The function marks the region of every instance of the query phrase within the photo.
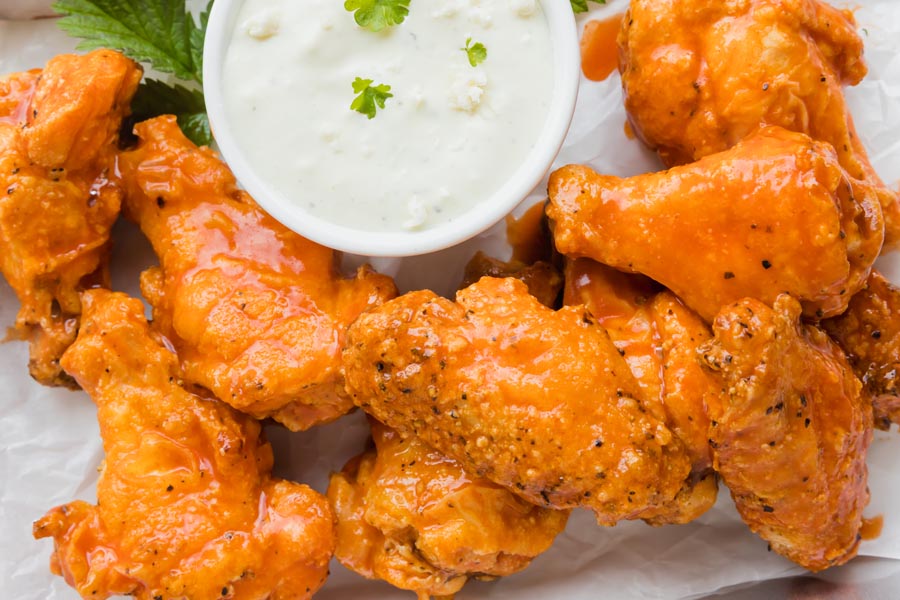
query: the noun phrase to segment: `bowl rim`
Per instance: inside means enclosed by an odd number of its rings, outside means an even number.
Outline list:
[[[246,0],[218,0],[213,4],[207,28],[203,56],[203,87],[210,124],[220,153],[239,182],[265,211],[288,228],[313,241],[336,250],[364,256],[381,257],[403,257],[427,254],[457,245],[478,235],[499,222],[529,196],[549,172],[564,142],[574,114],[580,80],[580,55],[575,16],[568,2],[561,0],[539,0],[549,28],[553,52],[553,91],[543,127],[528,154],[504,184],[455,219],[430,228],[416,231],[366,231],[344,226],[311,214],[279,192],[258,175],[242,150],[229,125],[224,102],[223,65],[239,10]]]

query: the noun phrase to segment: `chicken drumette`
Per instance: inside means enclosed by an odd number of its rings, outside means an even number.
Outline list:
[[[31,342],[30,372],[37,381],[50,385],[75,385],[59,367],[59,358],[76,337],[81,309],[79,292],[100,285],[108,287],[108,261],[110,230],[120,211],[121,193],[108,183],[120,127],[143,73],[137,64],[112,50],[99,50],[84,56],[60,55],[49,62],[44,70],[16,74],[0,81],[0,206],[0,269],[22,303],[15,326],[19,335]]]
[[[380,578],[400,588],[414,591],[422,598],[451,595],[459,591],[469,578],[490,579],[512,574],[526,568],[532,559],[549,548],[556,536],[564,529],[569,512],[541,508],[528,503],[488,480],[468,475],[458,463],[430,448],[415,436],[406,439],[370,417],[374,448],[351,460],[342,472],[332,475],[328,493],[338,519],[336,558],[346,567],[368,578]]]
[[[866,455],[872,436],[872,407],[841,349],[818,328],[800,324],[800,303],[783,294],[772,307],[750,298],[725,307],[714,321],[715,340],[698,350],[711,372],[718,373],[725,391],[720,402],[709,401],[710,437],[716,469],[727,486],[744,521],[779,553],[813,572],[844,563],[857,554],[863,510],[868,502]]]
[[[141,302],[116,293],[96,289],[83,294],[84,316],[78,339],[63,356],[62,365],[95,400],[106,454],[97,488],[98,505],[77,501],[55,508],[34,524],[35,538],[54,537],[55,546],[51,567],[86,599],[128,595],[144,600],[187,598],[194,600],[252,600],[309,598],[324,582],[334,546],[334,519],[326,499],[308,487],[270,477],[273,461],[272,447],[262,439],[259,423],[214,399],[196,395],[184,387],[177,358],[148,327]]]
[[[805,314],[816,319],[844,312],[853,293],[862,288],[883,243],[882,213],[872,187],[851,177],[840,167],[831,146],[779,128],[767,128],[726,151],[668,171],[625,179],[599,175],[584,166],[566,166],[550,176],[548,215],[552,221],[557,250],[571,257],[588,257],[622,270],[643,273],[668,287],[709,322],[723,305],[751,296],[771,304],[780,293],[791,292],[803,302]]]
[[[537,505],[560,509],[582,506],[593,510],[600,524],[612,524],[621,519],[636,518],[674,498],[691,469],[690,458],[669,429],[649,412],[640,390],[619,352],[583,307],[566,307],[556,312],[539,303],[520,280],[485,278],[458,293],[456,304],[426,291],[409,293],[361,316],[349,330],[344,357],[347,384],[356,404],[404,436],[418,435],[423,442],[458,462],[470,474],[492,480]]]
[[[866,74],[862,43],[851,10],[838,10],[819,0],[732,0],[726,3],[703,0],[632,0],[619,37],[620,61],[626,106],[634,131],[671,166],[686,163],[731,147],[766,124],[807,134],[834,147],[840,163],[851,177],[869,182],[874,188],[885,215],[886,243],[893,246],[900,242],[900,204],[897,192],[884,186],[875,172],[855,131],[841,86],[858,84]]]
[[[178,352],[187,379],[206,388],[230,405],[257,418],[272,417],[296,431],[338,418],[353,407],[344,391],[340,367],[340,353],[346,327],[363,311],[396,295],[392,280],[363,266],[353,278],[343,277],[338,270],[339,254],[294,234],[261,210],[246,193],[238,189],[233,175],[211,150],[197,147],[184,137],[173,117],[162,117],[136,125],[139,146],[118,156],[119,182],[126,192],[125,213],[139,224],[160,258],[160,266],[142,274],[142,291],[153,308],[154,324],[171,340]]]

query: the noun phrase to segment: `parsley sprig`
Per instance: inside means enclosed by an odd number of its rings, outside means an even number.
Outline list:
[[[588,0],[570,0],[571,5],[573,10],[576,14],[581,13],[588,12],[589,8],[588,5]],[[606,0],[589,0],[600,4],[606,4]]]
[[[472,37],[467,38],[465,47],[459,49],[466,53],[469,62],[472,67],[476,67],[487,59],[487,49],[482,43],[478,42],[472,45]]]
[[[354,13],[354,19],[358,25],[373,32],[379,32],[386,28],[401,24],[409,13],[410,0],[346,0],[343,7],[347,10]]]
[[[357,76],[352,84],[353,90],[357,95],[351,104],[350,108],[365,115],[372,120],[376,115],[376,106],[384,110],[386,100],[394,96],[390,91],[392,86],[381,84],[373,86],[374,81],[370,79],[363,79]]]
[[[171,74],[181,81],[172,85],[148,78],[140,87],[133,103],[134,118],[142,120],[165,114],[175,114],[182,129],[191,140],[200,145],[207,145],[212,141],[202,93],[198,90],[202,81],[202,58],[205,35],[212,0],[199,16],[199,23],[186,9],[184,0],[57,0],[52,7],[63,16],[58,22],[61,29],[82,40],[77,47],[83,50],[110,48],[118,50],[135,60],[149,65],[158,71]]]

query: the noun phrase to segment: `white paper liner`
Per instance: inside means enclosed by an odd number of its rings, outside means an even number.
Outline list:
[[[766,550],[766,543],[751,533],[738,517],[724,487],[717,506],[691,525],[653,528],[636,521],[611,528],[599,528],[587,511],[576,511],[553,547],[522,573],[491,583],[469,582],[457,598],[516,598],[520,600],[611,598],[693,599],[746,584],[806,573],[801,568]],[[53,506],[78,498],[95,502],[95,485],[102,452],[93,404],[85,394],[40,387],[27,376],[27,345],[19,342],[0,344],[0,584],[0,597],[12,600],[74,600],[79,596],[47,568],[52,542],[32,540],[31,523]],[[895,0],[855,0],[858,20],[866,40],[870,77],[847,93],[860,134],[880,175],[894,186],[900,179],[900,3]],[[555,166],[574,162],[587,163],[602,172],[623,176],[659,169],[657,158],[624,133],[625,117],[617,75],[602,83],[583,81],[573,126]],[[895,431],[877,433],[869,457],[871,500],[867,515],[885,515],[882,536],[862,544],[858,560],[816,576],[833,591],[853,583],[874,581],[900,573],[900,517],[895,499],[900,498],[900,438]],[[276,451],[276,472],[325,491],[328,473],[362,450],[367,431],[363,416],[357,413],[334,424],[296,435],[274,426],[266,429]],[[372,261],[379,269],[396,277],[401,290],[431,288],[445,295],[453,292],[465,263],[478,248],[499,256],[508,254],[502,224],[460,247],[426,257]],[[40,66],[57,53],[71,51],[75,42],[59,32],[51,21],[0,22],[0,74]],[[156,261],[136,227],[121,223],[115,230],[114,288],[138,295],[138,272]],[[334,562],[330,579],[316,598],[339,600],[354,598],[408,599],[413,596],[382,583],[366,581]],[[12,326],[19,303],[7,285],[0,280],[0,327]],[[580,22],[624,11],[626,0],[616,0],[579,18]],[[900,255],[881,258],[878,267],[900,284]],[[544,184],[522,204],[517,213],[544,199]],[[348,256],[348,266],[361,261]],[[791,583],[778,594],[788,595]]]

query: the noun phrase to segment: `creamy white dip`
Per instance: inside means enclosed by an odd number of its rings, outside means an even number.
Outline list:
[[[404,23],[375,33],[358,26],[342,0],[247,0],[241,9],[225,58],[223,77],[225,107],[239,145],[253,169],[273,187],[307,211],[330,222],[365,231],[424,230],[449,221],[487,199],[508,180],[532,148],[544,124],[552,96],[552,45],[546,20],[538,0],[412,0]],[[372,119],[349,108],[355,96],[351,84],[358,77],[391,86],[392,96]],[[468,39],[487,48],[487,59],[473,68],[464,49]]]

